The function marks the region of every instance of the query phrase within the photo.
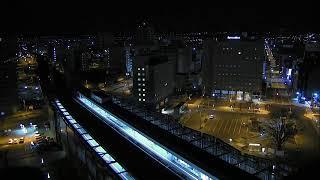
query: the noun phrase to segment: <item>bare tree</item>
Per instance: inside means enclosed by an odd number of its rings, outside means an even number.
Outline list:
[[[279,150],[283,148],[284,143],[291,137],[293,137],[296,132],[296,129],[294,123],[287,112],[283,111],[280,112],[272,114],[270,120],[265,123],[266,132],[269,134],[275,144],[277,149]]]

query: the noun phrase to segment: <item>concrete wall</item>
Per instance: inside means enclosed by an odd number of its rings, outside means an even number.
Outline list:
[[[63,147],[70,159],[73,159],[74,165],[78,170],[79,175],[85,175],[89,179],[95,180],[118,179],[113,173],[97,156],[89,147],[78,135],[76,131],[75,133],[72,128],[68,126],[62,117],[59,113],[55,112],[55,124],[57,131],[57,140]]]

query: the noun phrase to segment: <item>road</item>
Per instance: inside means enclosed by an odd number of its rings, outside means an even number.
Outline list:
[[[274,57],[274,55],[268,41],[266,41],[265,44],[265,49],[267,56],[268,59],[267,64],[266,75],[267,73],[266,79],[268,90],[269,96],[273,96],[273,100],[279,102],[284,100],[288,100],[290,94],[288,90],[288,86],[292,83],[289,79],[283,78],[283,75],[281,75],[282,67],[279,66],[279,62],[277,65],[277,61]]]

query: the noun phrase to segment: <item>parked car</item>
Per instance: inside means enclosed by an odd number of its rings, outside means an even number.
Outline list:
[[[214,119],[216,117],[212,114],[210,114],[209,117],[209,119]]]
[[[37,136],[35,137],[37,144],[38,142],[43,140],[43,137],[41,136]]]
[[[19,140],[19,144],[24,143],[24,137],[21,137]]]
[[[19,142],[17,138],[14,138],[13,141],[14,144],[18,144]]]
[[[8,144],[13,144],[13,139],[10,138],[8,142]]]

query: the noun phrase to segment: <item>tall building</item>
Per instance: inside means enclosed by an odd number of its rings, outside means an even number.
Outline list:
[[[196,69],[198,65],[198,61],[195,56],[195,48],[187,47],[182,47],[178,48],[176,68],[176,90],[178,94],[183,93],[181,94],[188,92],[193,93],[198,92],[200,83],[199,80],[200,80],[199,73],[198,73],[200,69]]]
[[[16,65],[13,63],[6,63],[0,62],[0,87],[1,91],[0,96],[0,116],[7,114],[15,113],[18,109],[19,106],[18,101],[16,86],[16,82],[17,77],[16,70],[15,71]]]
[[[220,40],[210,40],[205,43],[205,49],[206,53],[202,67],[202,76],[204,84],[204,90],[211,95],[226,96],[234,95],[238,99],[250,99],[252,94],[261,94],[262,88],[263,67],[264,57],[264,47],[263,40],[252,38],[248,38],[237,36],[229,36]]]
[[[308,42],[305,47],[304,58],[303,56],[303,61],[298,64],[298,91],[302,93],[306,98],[310,99],[313,95],[315,93],[319,93],[320,91],[320,84],[317,78],[320,77],[320,43],[316,41],[312,41],[314,42]]]
[[[91,58],[91,54],[88,52],[84,52],[82,53],[81,54],[81,71],[86,72],[89,70],[89,65]]]
[[[292,37],[278,37],[275,41],[276,46],[273,46],[273,56],[275,57],[276,63],[276,67],[278,68],[274,68],[275,71],[279,70],[279,75],[282,76],[283,82],[286,85],[285,92],[288,92],[288,95],[296,94],[295,93],[297,90],[297,77],[298,73],[297,70],[297,66],[298,62],[302,61],[303,57],[304,49],[305,48],[303,42],[298,39],[296,39]],[[279,88],[276,92],[281,92]]]
[[[175,62],[168,60],[168,57],[164,56],[155,55],[149,54],[139,54],[136,58],[133,64],[133,94],[137,101],[144,103],[149,105],[149,107],[153,107],[159,110],[161,108],[168,102],[168,97],[174,93],[175,83]]]
[[[134,50],[131,44],[128,45],[130,46],[125,46],[124,49],[125,53],[124,51],[125,58],[126,70],[126,74],[127,76],[131,76],[133,75],[132,66],[133,61],[134,57]]]
[[[106,32],[98,32],[96,38],[97,46],[100,50],[104,50],[111,46],[112,45],[114,41],[114,37],[113,37],[112,33]]]
[[[112,47],[110,53],[110,61],[108,63],[109,65],[107,67],[109,66],[109,70],[111,73],[112,74],[120,74],[124,75],[126,71],[126,69],[125,48],[122,46],[118,46],[116,45]]]
[[[72,88],[78,87],[78,86],[80,83],[80,75],[81,59],[81,55],[80,57],[81,52],[82,52],[78,46],[73,46],[75,47],[68,47],[65,52],[65,61],[64,68],[66,83],[66,87],[71,89]]]
[[[137,43],[149,41],[154,41],[156,37],[155,34],[153,27],[152,27],[145,21],[140,24],[138,24],[138,26],[136,30],[136,35],[135,39]]]
[[[103,55],[103,60],[105,64],[107,70],[108,69],[110,68],[110,61],[111,55],[110,48],[108,48],[104,50]]]
[[[180,74],[187,74],[191,72],[192,60],[192,48],[188,47],[184,47],[186,48],[180,48],[178,49],[177,58],[177,73]]]

